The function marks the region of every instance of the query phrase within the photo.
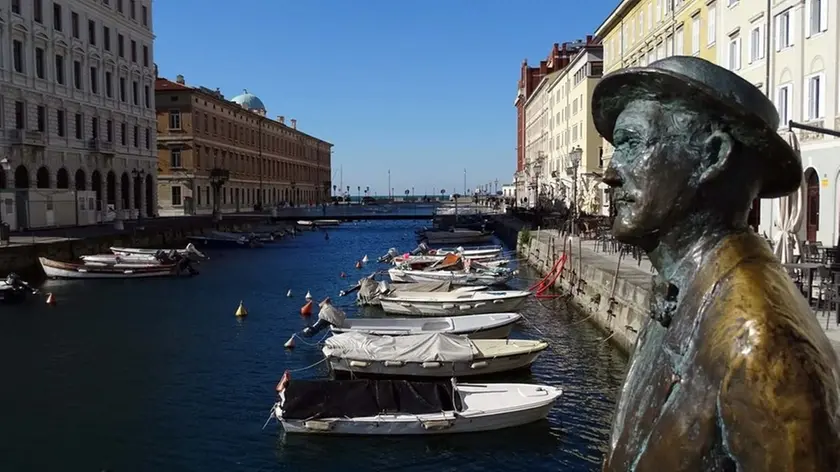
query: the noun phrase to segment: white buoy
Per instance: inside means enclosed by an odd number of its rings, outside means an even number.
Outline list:
[[[308,290],[305,296],[305,299],[310,300],[312,299],[312,296],[310,292]]]
[[[290,349],[294,348],[295,346],[295,335],[293,334],[290,338],[284,345],[285,348]]]
[[[292,297],[292,293],[291,289],[289,289],[286,296],[288,297]]]
[[[363,263],[365,264],[369,262],[368,256],[366,255],[365,255],[362,260],[362,264]]]

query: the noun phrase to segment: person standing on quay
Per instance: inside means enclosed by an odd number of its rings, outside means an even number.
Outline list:
[[[777,198],[798,190],[803,170],[800,157],[777,133],[779,119],[773,103],[758,89],[735,74],[698,57],[673,56],[643,67],[619,70],[604,77],[592,95],[594,126],[616,148],[603,180],[613,191],[616,214],[613,229],[616,239],[642,247],[657,270],[651,296],[651,318],[641,329],[617,407],[604,472],[669,471],[821,472],[840,471],[840,362],[806,301],[765,242],[746,225],[750,206],[754,198]]]

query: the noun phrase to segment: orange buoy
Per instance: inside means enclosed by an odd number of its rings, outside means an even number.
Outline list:
[[[300,312],[302,316],[310,316],[312,313],[312,301],[310,300],[301,308]]]
[[[46,304],[51,306],[56,304],[56,300],[54,294],[52,293],[48,293],[46,299]]]

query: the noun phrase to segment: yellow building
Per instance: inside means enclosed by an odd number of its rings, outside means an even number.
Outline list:
[[[715,41],[718,10],[715,0],[621,0],[618,6],[595,32],[596,37],[602,38],[604,49],[604,72],[608,73],[626,67],[647,65],[652,62],[674,55],[692,55],[715,61],[716,57]],[[604,142],[604,158],[606,166],[612,153],[612,149],[608,142]]]

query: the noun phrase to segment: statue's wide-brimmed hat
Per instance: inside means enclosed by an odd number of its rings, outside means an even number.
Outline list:
[[[718,117],[733,137],[752,152],[761,157],[761,179],[760,198],[776,198],[792,193],[800,186],[803,171],[800,157],[778,133],[779,119],[775,106],[759,89],[736,74],[703,59],[687,56],[674,56],[651,63],[647,66],[622,69],[605,75],[593,92],[592,104],[594,124],[601,135],[612,144],[615,123],[619,115],[631,102],[641,99],[662,101],[679,100],[694,106],[696,110],[709,112],[713,117]]]

